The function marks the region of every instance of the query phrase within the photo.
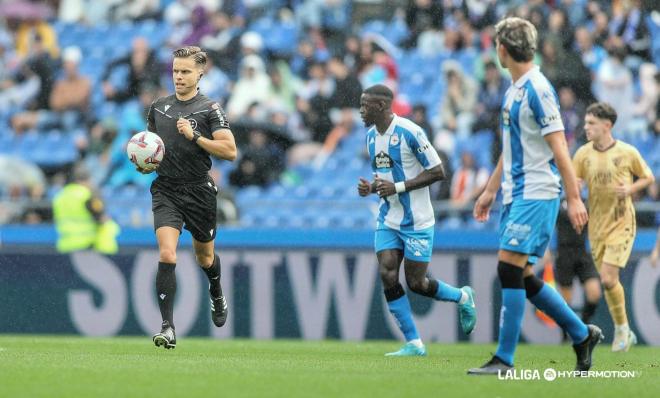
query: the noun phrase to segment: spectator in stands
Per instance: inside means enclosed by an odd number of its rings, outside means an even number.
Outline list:
[[[560,44],[564,52],[565,51],[570,51],[573,43],[573,38],[574,34],[573,29],[569,22],[565,11],[561,8],[556,8],[551,11],[548,20],[548,30],[543,37],[554,37]]]
[[[607,52],[600,46],[593,43],[592,35],[586,27],[578,27],[575,32],[575,39],[576,49],[581,56],[583,64],[590,70],[592,74],[595,74],[599,68],[602,62],[607,56]]]
[[[561,0],[559,7],[564,10],[565,13],[568,18],[568,21],[571,26],[575,27],[579,26],[583,24],[586,18],[586,13],[584,1],[580,0]]]
[[[635,103],[633,110],[633,115],[642,118],[647,126],[651,126],[656,120],[658,116],[656,109],[660,95],[660,87],[655,80],[658,73],[658,69],[656,65],[649,63],[643,63],[639,69],[639,78],[640,96]]]
[[[494,60],[490,59],[485,62],[485,71],[484,78],[480,88],[475,109],[476,119],[474,126],[474,131],[485,130],[489,130],[494,133],[498,131],[499,125],[500,108],[502,99],[510,83],[504,81]]]
[[[341,109],[349,108],[356,109],[360,108],[359,99],[363,89],[358,79],[351,71],[340,56],[334,56],[329,60],[327,67],[328,71],[335,81],[335,89],[331,101],[331,107]]]
[[[605,47],[607,41],[609,37],[609,26],[608,28],[609,20],[606,12],[598,11],[593,15],[592,36],[594,39],[594,43],[600,46]]]
[[[360,54],[360,41],[358,37],[354,35],[349,35],[344,42],[344,46],[343,51],[340,52],[344,62],[346,66],[350,69],[352,73],[356,73],[357,69],[357,65],[359,60]]]
[[[119,0],[115,0],[109,9],[109,13],[113,21],[118,21],[129,20],[138,21],[146,19],[154,18],[159,15],[160,0],[133,0],[127,1]]]
[[[329,113],[332,105],[332,99],[335,92],[335,82],[329,74],[325,63],[317,62],[310,67],[310,78],[302,87],[299,91],[298,109],[302,114],[305,125],[311,132],[311,139],[318,143],[322,143],[325,139],[332,126]]]
[[[33,110],[38,109],[48,109],[50,95],[53,87],[54,81],[53,77],[58,69],[57,60],[53,58],[51,52],[42,43],[41,36],[37,35],[34,40],[30,49],[31,52],[25,62],[25,66],[31,71],[27,75],[33,74],[38,76],[40,83],[39,90],[33,102],[28,107]]]
[[[78,47],[67,47],[63,52],[62,57],[64,74],[62,78],[57,80],[49,98],[49,110],[27,111],[16,115],[11,119],[13,129],[18,133],[37,127],[41,130],[52,128],[60,128],[66,131],[71,131],[79,127],[85,119],[88,111],[91,92],[91,83],[89,79],[79,73],[78,66],[83,54]]]
[[[33,100],[39,91],[41,85],[39,76],[29,69],[27,65],[21,63],[19,58],[13,49],[14,47],[12,36],[7,32],[0,30],[0,117],[18,109],[23,109]]]
[[[499,133],[500,109],[502,99],[510,83],[508,80],[503,79],[501,74],[494,60],[488,59],[485,63],[484,67],[485,71],[483,80],[478,95],[475,111],[476,119],[473,128],[474,132],[484,131],[489,133],[493,136],[492,145],[489,149],[492,163],[496,164],[500,154],[501,148],[501,137]]]
[[[478,30],[482,30],[494,25],[497,21],[496,8],[496,2],[493,0],[472,0],[470,1],[462,1],[462,7],[463,11],[467,18],[471,26]]]
[[[239,78],[235,84],[227,104],[227,113],[230,120],[236,120],[242,117],[247,111],[249,106],[255,103],[262,104],[268,100],[269,88],[271,83],[269,77],[266,73],[264,63],[260,57],[254,54],[245,57],[241,63],[241,73]]]
[[[91,182],[87,171],[81,167],[77,167],[74,171],[71,182],[66,185],[53,199],[53,214],[58,236],[56,247],[59,253],[67,253],[92,249],[105,254],[115,254],[118,250],[116,238],[120,231],[119,226],[110,218],[106,215],[104,203],[98,195],[93,192],[94,187]]]
[[[650,43],[648,35],[648,31],[641,8],[641,4],[640,0],[629,0],[631,1],[622,2],[617,6],[613,7],[613,16],[609,24],[609,31],[611,35],[620,37],[627,51],[627,53],[644,59],[648,58],[648,51],[650,47]]]
[[[591,74],[577,54],[571,51],[565,51],[555,36],[548,36],[542,43],[541,51],[542,57],[542,64],[541,69],[550,82],[556,87],[568,86],[573,88],[580,99],[586,103],[593,102],[593,97],[591,90]]]
[[[348,0],[334,0],[330,1],[324,0],[308,0],[301,3],[295,10],[295,15],[298,26],[302,28],[324,28],[329,31],[337,32],[346,28],[350,20],[350,15],[348,7]]]
[[[225,103],[229,95],[230,87],[230,82],[229,78],[221,69],[216,66],[211,58],[207,58],[207,62],[204,69],[203,79],[200,80],[199,85],[200,92],[213,100]]]
[[[137,98],[141,92],[144,85],[149,85],[158,86],[160,83],[160,69],[155,55],[149,47],[148,41],[142,37],[138,37],[133,40],[131,53],[128,55],[115,60],[108,64],[102,76],[102,88],[106,99],[118,102],[122,102],[132,99]],[[123,66],[128,68],[128,77],[124,80],[127,82],[124,88],[115,87],[110,81],[111,76],[116,69]]]
[[[200,41],[200,46],[206,50],[209,55],[220,68],[231,75],[235,74],[238,68],[238,60],[235,54],[241,52],[241,40],[240,29],[232,25],[232,19],[226,13],[218,11],[211,16],[212,31],[203,36]],[[261,49],[261,37],[257,35],[258,45],[257,54]],[[246,55],[245,44],[243,42],[243,49],[242,53]]]
[[[58,19],[60,22],[72,24],[78,23],[92,26],[108,22],[111,2],[105,1],[73,0],[59,0],[58,15]]]
[[[232,185],[238,187],[243,187],[252,185],[265,186],[276,178],[282,167],[282,161],[270,147],[268,137],[262,130],[251,130],[248,134],[248,146],[240,152],[242,152],[236,169],[230,173],[229,180]]]
[[[413,105],[412,110],[411,120],[425,131],[430,142],[434,142],[434,136],[433,127],[430,125],[427,113],[427,107],[423,104],[420,103]]]
[[[268,69],[270,80],[270,89],[268,103],[269,110],[276,109],[280,109],[289,114],[295,111],[296,103],[296,91],[300,89],[301,82],[292,74],[288,64],[283,61],[277,61]]]
[[[608,57],[604,60],[597,72],[594,84],[594,93],[599,101],[609,103],[617,112],[618,116],[617,121],[613,128],[614,136],[625,131],[631,118],[632,114],[634,101],[633,92],[633,77],[631,72],[623,63],[626,53],[625,48],[615,45],[609,51]]]
[[[542,41],[540,50],[542,58],[542,63],[541,68],[543,73],[554,86],[557,86],[561,73],[566,73],[563,68],[564,52],[557,38],[552,36],[549,36]]]
[[[578,100],[572,87],[568,86],[559,88],[559,93],[560,113],[564,126],[564,130],[570,154],[573,153],[576,148],[585,142],[578,142],[577,132],[582,123],[585,113],[586,107],[584,103]]]
[[[489,177],[488,170],[482,167],[478,167],[473,155],[470,151],[463,151],[461,155],[461,166],[454,172],[451,182],[451,196],[450,198],[452,206],[460,209],[467,208],[467,213],[470,213],[471,209],[465,207],[480,195],[485,187]]]
[[[27,19],[19,23],[15,36],[16,51],[19,56],[24,59],[30,58],[35,54],[44,51],[48,53],[51,59],[57,59],[59,56],[59,49],[57,40],[57,36],[53,28],[48,22],[41,20]]]
[[[409,48],[417,46],[417,40],[420,34],[428,30],[439,31],[443,29],[444,11],[440,3],[432,0],[414,0],[409,2],[406,12],[406,23],[409,29],[410,35],[404,46]]]
[[[465,75],[457,62],[453,61],[446,61],[443,66],[443,71],[447,84],[446,95],[442,102],[440,115],[443,128],[458,135],[459,137],[466,138],[471,134],[478,88],[471,78]]]
[[[215,30],[214,27],[209,19],[206,9],[202,6],[198,4],[192,11],[190,19],[190,31],[188,35],[184,37],[181,44],[182,46],[197,45],[201,42],[202,38],[210,34]]]

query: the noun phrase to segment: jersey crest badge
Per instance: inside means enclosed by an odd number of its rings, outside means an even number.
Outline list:
[[[393,162],[390,156],[384,152],[382,151],[376,155],[374,159],[374,165],[376,169],[387,168],[392,168],[393,166]]]
[[[390,146],[394,146],[398,145],[400,141],[398,135],[394,134],[391,137],[390,142]]]

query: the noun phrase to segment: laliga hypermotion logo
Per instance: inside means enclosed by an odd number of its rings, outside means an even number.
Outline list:
[[[544,380],[552,382],[559,378],[603,378],[607,379],[618,378],[634,378],[638,377],[642,374],[637,371],[610,370],[586,371],[564,371],[551,368],[546,368],[542,373]],[[541,380],[541,372],[536,369],[509,369],[505,371],[498,370],[498,380],[515,381]]]

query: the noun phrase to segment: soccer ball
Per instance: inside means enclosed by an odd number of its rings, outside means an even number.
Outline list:
[[[155,170],[163,159],[165,152],[165,147],[163,141],[157,134],[147,131],[142,131],[132,136],[127,145],[126,150],[129,160],[137,166],[145,170]]]

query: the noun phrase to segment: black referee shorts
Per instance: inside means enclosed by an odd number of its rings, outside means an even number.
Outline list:
[[[218,188],[209,176],[205,178],[195,181],[182,182],[160,177],[153,181],[150,190],[152,197],[152,209],[154,216],[154,230],[167,225],[181,231],[183,227],[190,232],[194,239],[200,242],[208,242],[214,240],[216,235],[217,194]]]
[[[577,276],[582,284],[589,279],[594,278],[599,278],[599,275],[595,267],[591,256],[584,247],[568,246],[558,246],[557,251],[557,255],[555,267],[556,271],[556,280],[559,285],[564,287],[568,287],[572,286],[573,279]]]

